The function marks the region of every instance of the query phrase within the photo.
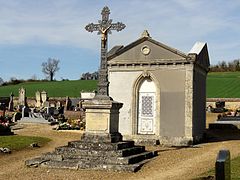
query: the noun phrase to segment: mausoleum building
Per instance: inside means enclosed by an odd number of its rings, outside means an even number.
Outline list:
[[[206,43],[198,42],[192,48],[189,53],[184,53],[159,42],[151,38],[148,32],[145,30],[140,39],[126,46],[116,46],[111,49],[108,54],[108,65],[109,95],[116,101],[123,103],[123,107],[120,109],[119,120],[119,131],[125,139],[132,139],[136,141],[155,142],[159,141],[160,144],[171,145],[188,145],[200,140],[203,136],[206,124],[205,103],[206,105],[206,79],[209,68],[209,59],[207,45]]]

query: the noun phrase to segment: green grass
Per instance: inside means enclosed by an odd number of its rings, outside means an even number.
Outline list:
[[[21,83],[16,85],[2,86],[0,88],[0,97],[3,96],[8,96],[12,91],[15,96],[19,96],[18,95],[19,88],[23,87],[26,88],[26,96],[29,97],[35,97],[36,90],[37,91],[43,91],[43,90],[47,92],[49,97],[67,97],[65,96],[74,97],[79,97],[81,91],[88,92],[96,91],[97,81],[93,80],[73,80],[71,81],[63,81],[43,82],[33,82]]]
[[[209,73],[207,79],[207,97],[210,98],[240,98],[240,72],[215,72],[213,73]]]
[[[237,179],[235,180],[239,179],[238,180],[240,179],[240,156],[237,157],[231,160],[231,178],[232,180]],[[205,173],[201,175],[200,176],[200,177],[215,176],[215,168],[211,169]],[[200,180],[204,178],[196,178],[196,180]]]
[[[0,147],[6,147],[12,150],[20,150],[30,146],[31,143],[38,143],[40,146],[52,140],[43,137],[27,136],[23,136],[13,135],[11,136],[0,136]]]

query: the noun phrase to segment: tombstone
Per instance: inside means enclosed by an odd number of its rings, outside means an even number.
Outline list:
[[[0,103],[0,116],[3,116],[4,118],[6,110],[6,106],[5,103]]]
[[[108,61],[109,95],[114,99],[123,103],[125,105],[120,109],[119,122],[119,132],[123,135],[124,139],[133,139],[140,143],[156,143],[161,142],[161,144],[178,146],[187,145],[201,141],[203,139],[206,125],[206,113],[205,109],[206,101],[206,79],[210,64],[209,61],[207,43],[197,42],[187,54],[166,45],[153,39],[146,30],[145,30],[137,40],[125,46],[115,46],[108,52]]]
[[[42,99],[41,94],[38,90],[35,94],[36,98],[36,102],[35,107],[39,107],[38,108],[42,106]]]
[[[64,107],[63,106],[58,109],[59,113],[60,114],[64,114]]]
[[[47,110],[47,114],[50,115],[54,115],[54,111],[56,109],[53,107],[47,107],[46,110]]]
[[[48,100],[47,92],[46,91],[42,91],[41,94],[41,98],[43,103]]]
[[[62,107],[62,104],[59,100],[56,104],[56,108],[58,109]]]
[[[66,97],[65,110],[71,110],[72,103],[70,98],[68,96]]]
[[[229,150],[220,150],[217,156],[216,162],[215,165],[215,176],[216,180],[231,180],[231,165],[230,167],[231,162],[229,161],[231,161],[230,152]]]
[[[10,100],[8,105],[8,109],[9,111],[13,111],[14,109],[14,105],[13,98],[14,96],[12,92],[11,92],[10,96]]]
[[[56,104],[54,103],[50,103],[50,107],[52,107],[56,108]]]
[[[19,112],[15,112],[12,119],[13,122],[16,122],[22,118],[22,114]]]
[[[219,101],[215,102],[215,104],[216,108],[224,108],[225,106],[225,101]]]
[[[49,101],[44,101],[42,105],[42,106],[46,108],[50,107],[50,105]]]
[[[27,117],[29,117],[29,113],[32,111],[27,107],[25,105],[22,109],[22,118]]]
[[[26,99],[26,89],[22,87],[19,89],[19,98],[18,102],[19,100],[19,105],[22,106],[27,106]]]

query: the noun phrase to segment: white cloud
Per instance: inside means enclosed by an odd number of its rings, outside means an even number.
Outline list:
[[[62,45],[62,44],[95,50],[99,50],[100,37],[97,37],[96,33],[90,34],[84,30],[85,25],[91,22],[97,22],[101,17],[100,13],[103,6],[108,5],[112,11],[110,16],[114,22],[121,21],[127,25],[126,29],[119,33],[114,32],[110,37],[110,46],[117,44],[127,44],[137,39],[144,29],[149,29],[151,35],[155,39],[163,42],[187,52],[196,41],[206,40],[217,46],[222,43],[221,38],[227,39],[232,34],[225,34],[223,30],[230,29],[240,37],[240,28],[239,23],[240,17],[238,11],[240,7],[240,1],[219,1],[215,0],[211,1],[205,0],[200,1],[192,0],[170,0],[172,1],[144,0],[101,1],[93,0],[89,1],[67,0],[50,1],[48,0],[35,1],[27,0],[0,0],[0,44],[24,44],[36,42],[40,42],[50,44]],[[218,43],[214,43],[212,36],[214,34],[218,34]],[[236,37],[236,41],[240,39]]]

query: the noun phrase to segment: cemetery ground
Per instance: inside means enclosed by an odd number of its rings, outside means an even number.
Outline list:
[[[23,136],[38,136],[52,139],[52,140],[39,148],[27,148],[11,153],[13,154],[0,155],[0,179],[77,179],[182,179],[193,179],[202,176],[207,176],[206,172],[215,167],[214,166],[217,154],[220,149],[229,149],[231,153],[231,158],[234,158],[240,155],[240,150],[239,146],[240,142],[240,136],[235,134],[229,134],[229,131],[225,134],[220,133],[221,138],[217,131],[215,135],[219,135],[219,138],[212,139],[212,142],[200,144],[192,147],[173,147],[151,146],[147,146],[148,150],[158,150],[158,156],[153,159],[142,167],[138,172],[134,173],[120,172],[87,170],[66,170],[58,169],[36,168],[29,168],[24,165],[25,160],[38,156],[44,153],[53,151],[55,147],[66,145],[68,141],[80,140],[79,139],[83,131],[56,131],[52,130],[52,127],[46,124],[23,124],[23,128],[18,129],[13,131],[15,134]],[[208,114],[207,123],[215,121],[215,114]],[[221,139],[224,135],[225,139]]]

